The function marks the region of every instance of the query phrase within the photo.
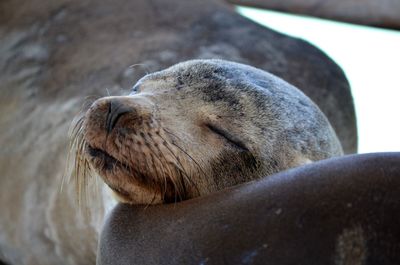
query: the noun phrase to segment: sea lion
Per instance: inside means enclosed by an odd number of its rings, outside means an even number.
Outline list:
[[[215,264],[272,264],[279,265],[284,264],[371,265],[378,264],[383,265],[400,264],[400,228],[398,224],[400,217],[400,194],[398,190],[400,183],[400,153],[375,153],[332,158],[296,168],[210,195],[172,205],[154,205],[143,210],[143,206],[122,204],[115,208],[106,221],[101,234],[97,261],[98,265],[119,264]]]
[[[335,133],[327,119],[315,104],[299,90],[281,79],[264,71],[245,65],[222,60],[192,60],[175,65],[165,70],[147,75],[138,81],[130,95],[126,96],[100,98],[94,102],[77,124],[72,143],[76,147],[77,171],[87,163],[96,171],[122,201],[137,204],[150,204],[184,200],[200,196],[238,184],[266,176],[307,163],[340,155],[343,151]],[[85,183],[85,169],[78,178]]]

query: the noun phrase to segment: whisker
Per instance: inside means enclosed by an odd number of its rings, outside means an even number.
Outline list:
[[[162,174],[162,178],[160,176],[158,173],[159,173],[158,167],[156,167],[154,159],[154,155],[152,154],[150,154],[151,161],[156,175],[157,180],[161,180],[162,179],[164,184],[164,194],[163,191],[162,193],[163,189],[161,186],[161,182],[160,184],[159,191],[161,195],[161,199],[164,200],[164,198],[166,191],[167,187],[166,186],[166,178],[164,172],[164,168],[162,164],[163,163],[160,163],[161,167],[162,167],[160,171],[160,172],[164,174]],[[157,159],[159,158],[157,157],[156,157]]]
[[[181,166],[182,167],[177,167],[179,166],[175,164],[176,167],[182,172],[186,175],[186,179],[189,181],[192,186],[194,186],[198,193],[200,194],[200,190],[199,190],[197,185],[191,179],[184,168],[185,168],[182,164],[179,159],[173,151],[167,146],[166,147],[175,159]],[[197,167],[201,172],[205,176],[206,176],[205,172],[195,159],[191,156],[179,146],[176,144],[172,142],[171,143],[171,144],[178,148],[181,151],[194,162]],[[160,134],[161,139],[163,139],[166,143],[167,141],[163,138]],[[169,133],[168,130],[167,133]]]
[[[162,163],[161,159],[160,162],[161,166],[162,164],[163,170],[166,174],[164,174],[165,184],[165,191],[167,190],[168,180],[172,183],[174,190],[175,197],[179,196],[180,200],[182,200],[182,184],[184,183],[178,182],[178,184],[173,176],[176,174],[173,174],[169,166],[168,167],[168,162],[162,152],[159,154],[161,154],[165,162],[166,163]],[[169,175],[171,177],[166,177]],[[165,193],[164,196],[165,198]]]
[[[82,112],[74,118],[68,131],[69,139],[67,160],[67,164],[63,176],[61,184],[60,191],[63,191],[65,185],[70,181],[74,182],[77,206],[86,214],[89,214],[89,188],[92,188],[94,197],[98,195],[98,188],[97,181],[90,182],[93,178],[93,173],[90,165],[85,155],[85,151],[86,145],[84,124],[85,120],[85,116]]]
[[[161,150],[158,147],[157,149],[160,153],[165,162],[164,164],[156,153],[155,153],[150,144],[148,144],[147,147],[150,151],[152,156],[156,157],[158,159],[159,163],[161,166],[164,173],[163,177],[164,179],[165,185],[163,197],[165,198],[165,196],[167,188],[167,179],[169,179],[172,183],[174,187],[175,191],[175,193],[178,193],[179,198],[182,199],[182,190],[185,190],[182,188],[183,183],[179,183],[179,186],[178,184],[172,176],[175,176],[168,165],[169,163],[168,161]],[[145,136],[144,139],[145,143],[147,143],[147,140]],[[160,189],[160,193],[162,191],[161,187]],[[170,177],[167,178],[168,174]],[[147,171],[150,172],[152,171]]]
[[[199,164],[191,155],[178,145],[172,141],[171,140],[171,144],[175,146],[176,147],[190,158],[197,166],[201,171],[202,172],[205,177],[206,175],[202,168]],[[163,130],[165,131],[169,134],[175,137],[175,138],[179,138],[171,132],[165,129]],[[165,142],[165,139],[160,135],[160,136]]]

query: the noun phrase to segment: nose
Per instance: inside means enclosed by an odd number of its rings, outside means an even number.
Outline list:
[[[113,129],[120,118],[125,115],[134,111],[134,109],[122,103],[117,99],[110,99],[109,104],[109,109],[107,114],[106,123],[106,128],[108,133],[110,133]]]

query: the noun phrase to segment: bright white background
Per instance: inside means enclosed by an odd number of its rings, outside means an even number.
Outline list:
[[[400,31],[387,30],[336,22],[325,20],[250,8],[239,7],[238,12],[258,23],[283,33],[304,39],[320,48],[342,67],[350,83],[355,103],[358,124],[359,146],[359,153],[387,151],[400,151]]]

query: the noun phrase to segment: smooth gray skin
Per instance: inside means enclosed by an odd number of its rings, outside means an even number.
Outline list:
[[[144,207],[119,204],[107,219],[101,235],[97,264],[101,265],[114,264],[308,264],[350,264],[379,265],[400,264],[400,227],[398,223],[400,219],[400,153],[377,153],[373,154],[354,155],[330,159],[297,168],[211,195],[175,204]]]

